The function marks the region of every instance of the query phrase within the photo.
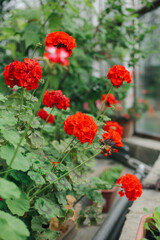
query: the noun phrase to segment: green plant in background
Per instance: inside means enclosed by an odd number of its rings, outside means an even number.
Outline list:
[[[111,117],[118,119],[131,119],[135,120],[141,118],[145,112],[150,111],[148,110],[152,108],[151,105],[149,103],[148,99],[138,98],[140,99],[135,99],[131,107],[126,107],[126,103],[124,101],[120,102],[115,106],[114,110],[110,111]]]
[[[160,206],[159,206],[157,207],[156,207],[153,213],[153,216],[152,214],[151,216],[149,212],[146,208],[142,209],[149,215],[150,215],[145,221],[144,226],[145,229],[147,230],[146,237],[141,240],[146,240],[147,238],[151,238],[157,240],[160,238]]]
[[[150,29],[145,28],[137,18],[137,15],[132,13],[135,9],[124,9],[124,1],[120,0],[112,1],[114,0],[106,1],[104,8],[100,14],[95,12],[94,3],[86,0],[84,6],[80,0],[72,1],[74,0],[63,1],[57,0],[53,2],[49,0],[45,1],[41,0],[37,6],[33,8],[32,4],[28,3],[24,9],[13,9],[10,13],[5,16],[0,28],[0,66],[3,70],[5,63],[10,63],[13,59],[22,60],[26,55],[30,57],[34,49],[35,44],[42,43],[44,38],[48,32],[57,31],[64,31],[72,35],[77,41],[78,49],[74,52],[67,71],[57,66],[57,75],[53,75],[49,87],[55,90],[60,88],[71,100],[72,106],[72,110],[75,111],[78,103],[78,110],[83,109],[83,102],[89,102],[92,113],[96,115],[96,109],[92,103],[96,101],[104,92],[105,89],[107,93],[109,89],[109,83],[107,87],[104,78],[93,76],[94,62],[103,60],[111,66],[125,60],[125,56],[130,55],[129,65],[134,66],[138,61],[140,57],[144,57],[144,51],[141,47],[146,34],[150,32]],[[95,27],[92,20],[96,14],[99,22]],[[44,53],[44,44],[41,48],[36,51],[40,54]],[[121,88],[118,93],[121,95]],[[3,91],[8,91],[5,87]],[[69,90],[72,85],[72,91]],[[133,26],[133,19],[135,22]]]
[[[118,178],[119,178],[123,168],[123,166],[121,165],[117,166],[114,166],[110,168],[105,170],[100,176],[100,180],[101,178],[104,182],[105,181],[110,185],[114,185]]]

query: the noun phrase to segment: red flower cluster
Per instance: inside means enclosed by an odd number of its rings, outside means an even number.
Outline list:
[[[123,83],[123,81],[126,81],[127,83],[131,83],[132,79],[132,77],[129,72],[124,66],[118,65],[119,66],[114,65],[113,68],[110,68],[108,73],[107,76],[108,79],[112,79],[111,80],[112,85],[117,87],[118,89]]]
[[[111,107],[111,105],[115,104],[119,103],[118,102],[115,98],[113,94],[110,93],[108,96],[108,98],[107,95],[107,94],[102,95],[101,101],[103,101],[106,99],[106,102],[105,102],[107,107]],[[106,98],[107,97],[107,100]]]
[[[141,184],[139,179],[134,175],[129,173],[125,174],[127,175],[121,177],[117,180],[117,184],[122,184],[122,187],[121,185],[122,190],[118,192],[120,193],[119,194],[122,198],[122,196],[126,195],[127,198],[131,201],[133,201],[137,199],[137,197],[140,197],[142,193],[142,184]]]
[[[16,61],[6,66],[3,74],[4,76],[6,85],[8,85],[12,88],[16,85],[20,87],[26,88],[27,90],[28,91],[32,89],[36,89],[38,86],[39,81],[42,77],[42,68],[38,62],[31,59],[25,58],[24,62]]]
[[[47,120],[48,123],[52,124],[54,121],[54,117],[51,113],[50,116],[49,115],[45,110],[44,109],[40,109],[38,113],[37,112],[37,116],[38,116],[45,121]],[[49,116],[49,118],[47,117]],[[48,118],[48,121],[47,119]]]
[[[79,112],[74,115],[69,116],[64,122],[64,130],[70,135],[74,135],[82,144],[86,142],[89,142],[89,144],[92,144],[94,138],[97,132],[98,128],[98,127],[94,121],[93,117],[89,116],[84,113]]]
[[[101,142],[101,151],[102,149],[101,153],[105,156],[111,155],[112,151],[114,152],[118,152],[118,150],[114,148],[114,146],[121,147],[123,146],[121,135],[116,131],[111,128],[106,133],[102,134],[103,139],[98,140]]]
[[[75,39],[66,33],[64,32],[60,32],[56,31],[58,32],[53,32],[47,35],[46,39],[45,40],[45,45],[48,47],[54,47],[61,48],[65,48],[69,54],[69,57],[72,53],[72,49],[76,47],[77,47],[76,44]]]
[[[123,145],[124,144],[120,141],[122,140],[120,134],[116,131],[112,130],[114,129],[109,129],[107,133],[102,134],[102,136],[104,140],[109,140],[110,144],[112,142],[114,142],[114,146],[115,145],[118,147],[122,147]]]
[[[55,164],[60,164],[60,162],[55,162],[51,161],[52,165],[52,166],[56,167]]]
[[[2,201],[3,200],[0,196],[0,201]]]
[[[69,106],[70,108],[70,99],[68,98],[64,95],[63,94],[61,90],[55,90],[57,91],[52,90],[50,93],[49,90],[47,90],[44,95],[43,100],[43,104],[47,106],[48,107],[53,108],[55,106],[59,109],[61,110],[62,109],[66,110]]]
[[[48,51],[44,53],[44,57],[48,58],[51,62],[56,63],[61,63],[62,66],[66,66],[69,65],[69,62],[67,58],[69,57],[69,53],[67,52],[65,48],[48,47],[47,47],[46,46],[46,51]]]
[[[118,122],[115,122],[110,121],[106,122],[106,123],[103,129],[105,130],[103,131],[107,131],[107,132],[111,129],[118,132],[120,135],[121,137],[123,133],[123,127],[118,124]]]

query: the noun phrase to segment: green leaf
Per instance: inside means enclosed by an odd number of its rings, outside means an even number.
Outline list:
[[[56,182],[55,183],[56,187],[59,191],[64,190],[71,190],[72,188],[71,184],[69,183],[67,179],[63,177],[63,178],[59,180]]]
[[[136,10],[132,8],[127,8],[125,9],[129,12],[134,12]]]
[[[67,218],[75,216],[74,215],[74,211],[71,209],[67,209],[67,210],[66,214]]]
[[[43,177],[38,173],[33,171],[30,171],[27,173],[33,181],[36,181],[34,182],[38,185],[42,185],[45,184],[45,181]]]
[[[30,207],[29,200],[26,194],[22,192],[21,193],[21,194],[19,198],[18,199],[16,198],[11,198],[6,200],[6,203],[8,207],[13,214],[17,214],[19,216],[23,216],[25,212],[27,212],[28,211]]]
[[[64,151],[68,145],[71,141],[71,140],[72,139],[69,138],[65,139],[65,141],[61,140],[60,139],[60,143],[56,140],[52,141],[52,144],[54,148],[60,152],[64,152]],[[68,148],[67,151],[69,150]]]
[[[41,16],[41,11],[37,8],[38,9],[33,9],[29,8],[31,9],[19,10],[17,10],[15,14],[15,16],[20,18],[24,17],[22,18],[30,20],[33,19],[39,19]]]
[[[40,134],[38,131],[36,131],[30,135],[29,138],[31,140],[31,144],[32,144],[34,148],[42,148],[44,145],[44,139]]]
[[[17,119],[15,118],[13,113],[6,111],[0,111],[0,125],[2,125],[7,126],[5,125],[13,126],[17,123]]]
[[[150,214],[147,208],[143,208],[143,211],[149,215],[150,215]]]
[[[40,128],[41,125],[38,118],[36,118],[38,117],[34,118],[31,124],[31,127],[34,128]]]
[[[160,206],[159,206],[155,208],[154,212],[153,216],[154,214],[154,218],[155,218],[158,225],[159,227],[160,225]]]
[[[150,230],[149,223],[147,222],[145,222],[143,226],[146,230]]]
[[[49,229],[45,230],[42,234],[42,240],[55,240],[60,236],[61,232],[59,231],[55,231]]]
[[[25,151],[21,148],[19,148],[19,149],[16,156],[14,161],[12,165],[12,169],[20,170],[25,172],[26,171],[29,169],[30,165],[30,163],[28,159],[22,155],[22,152]],[[0,152],[0,156],[3,160],[4,158],[9,166],[10,163],[15,150],[13,146],[7,145],[6,146],[2,146]]]
[[[49,172],[47,173],[46,173],[45,177],[47,181],[52,182],[56,179],[57,179],[57,176],[53,173]]]
[[[0,178],[0,197],[1,197],[5,199],[14,198],[18,199],[19,198],[21,193],[20,192],[19,188],[17,187],[15,183],[9,181],[4,179],[5,178]]]
[[[23,37],[25,41],[26,48],[30,47],[29,46],[37,44],[39,41],[39,36],[32,31],[26,31],[23,36]]]
[[[89,190],[86,192],[86,196],[94,202],[100,204],[104,203],[103,202],[103,198],[101,192],[98,192],[93,190]]]
[[[13,170],[10,172],[10,176],[14,178],[15,180],[19,182],[23,182],[24,185],[28,186],[31,182],[32,181],[28,175],[25,174],[27,173],[20,171]]]
[[[2,129],[1,131],[4,138],[5,139],[10,143],[13,145],[17,145],[20,139],[19,133],[17,131],[13,130],[6,131],[6,129]]]
[[[77,170],[73,171],[69,173],[69,177],[71,178],[72,182],[76,183],[77,184],[81,184],[86,183],[87,176],[86,172],[85,172],[82,170]]]
[[[77,223],[78,227],[82,226],[83,224],[86,219],[86,218],[87,217],[83,216],[80,215],[77,220]]]
[[[1,92],[0,94],[0,101],[4,103],[7,99],[5,96],[4,98],[4,96]]]
[[[67,204],[66,193],[61,191],[59,192],[58,192],[55,194],[58,202],[60,203],[58,204],[63,204],[61,205],[66,206]]]
[[[12,216],[8,213],[6,213],[2,211],[0,211],[0,239],[7,240],[26,240],[29,236],[29,232],[27,228],[23,222],[19,219],[13,216]]]
[[[42,216],[34,216],[31,221],[31,227],[33,231],[41,232],[45,230],[44,229],[42,226],[44,224],[48,225],[46,224],[48,224],[48,220],[47,222]]]
[[[52,12],[48,18],[49,23],[49,27],[51,31],[56,31],[59,27],[61,24],[62,18],[61,20],[61,15],[57,13],[53,12],[53,14]]]
[[[44,216],[48,219],[50,219],[52,217],[59,216],[57,217],[62,217],[63,215],[61,210],[59,206],[59,205],[56,204],[52,201],[48,199],[42,198],[38,198],[36,201],[34,206],[37,210],[39,214]]]

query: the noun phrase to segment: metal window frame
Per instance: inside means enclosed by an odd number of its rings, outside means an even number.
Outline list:
[[[152,11],[158,8],[159,6],[160,8],[160,0],[154,0],[151,6],[149,7],[151,8],[148,8],[145,6],[141,8],[134,12],[134,14],[138,14],[138,17],[140,17],[146,14],[147,13]],[[143,133],[136,131],[136,122],[134,122],[134,131],[133,135],[136,136],[142,137],[143,138],[147,138],[155,140],[160,140],[160,136],[156,136],[151,134]],[[135,99],[137,95],[135,86],[134,88],[134,99]],[[134,76],[134,85],[136,85],[136,76]],[[135,67],[134,70],[135,72]]]

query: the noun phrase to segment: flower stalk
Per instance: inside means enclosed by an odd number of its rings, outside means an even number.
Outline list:
[[[113,88],[113,86],[110,87],[112,88],[110,88],[108,93],[104,101],[103,102],[101,107],[97,115],[96,119],[97,121],[99,117],[103,111],[103,108],[107,99]]]
[[[52,108],[45,122],[44,122],[40,132],[42,134],[44,128],[53,110],[53,108]]]

